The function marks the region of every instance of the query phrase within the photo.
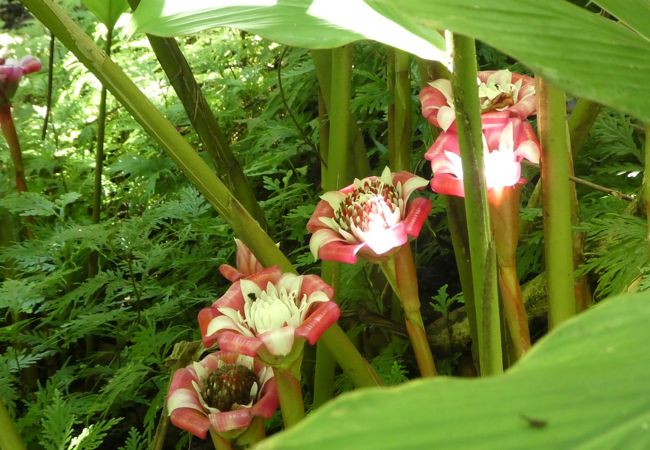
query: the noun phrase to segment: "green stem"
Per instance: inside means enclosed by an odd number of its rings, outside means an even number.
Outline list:
[[[211,428],[209,429],[210,433],[211,439],[216,450],[232,450],[233,446],[229,440],[220,436]]]
[[[554,327],[574,315],[576,310],[574,291],[573,264],[573,239],[571,223],[571,202],[569,174],[570,153],[566,122],[565,96],[564,92],[537,76],[538,123],[541,145],[543,150],[541,166],[542,200],[544,212],[544,236],[549,312],[549,327]]]
[[[577,102],[568,120],[569,133],[571,142],[571,151],[574,156],[579,153],[585,142],[590,130],[594,123],[601,109],[601,105],[590,100],[580,98]]]
[[[488,195],[491,221],[494,235],[498,269],[498,279],[504,313],[514,351],[514,359],[518,359],[531,348],[531,340],[528,325],[528,321],[516,269],[516,253],[519,235],[519,214],[520,186],[515,186],[491,191]]]
[[[472,339],[472,352],[475,362],[478,368],[478,334],[476,318],[476,309],[474,297],[474,292],[472,276],[472,270],[469,247],[469,238],[467,228],[465,207],[464,206],[464,199],[453,196],[446,196],[446,210],[449,229],[451,236],[455,259],[465,302],[470,332]]]
[[[321,340],[334,356],[337,362],[356,387],[360,388],[365,387],[373,387],[382,386],[383,383],[372,366],[364,358],[360,357],[358,350],[347,336],[341,327],[336,324],[331,327],[321,336]]]
[[[333,50],[312,50],[311,53],[323,98],[326,110],[331,112],[331,96],[332,88],[338,89],[338,86],[332,84],[332,58]],[[348,135],[351,139],[350,146],[350,151],[354,156],[352,161],[354,165],[353,170],[354,175],[361,178],[370,174],[370,168],[363,136],[358,126],[354,115],[350,112],[348,123]]]
[[[399,298],[404,311],[406,328],[413,348],[420,373],[424,377],[434,377],[437,373],[420,311],[420,303],[417,276],[410,245],[406,242],[397,252],[381,262],[380,265],[386,277],[394,291]]]
[[[650,123],[645,128],[645,144],[644,148],[645,152],[645,170],[643,173],[643,201],[645,205],[646,217],[648,228],[646,232],[646,239],[648,247],[648,260],[650,260]]]
[[[50,33],[50,38],[48,58],[47,90],[46,95],[46,103],[45,112],[41,134],[41,140],[45,140],[46,136],[51,112],[53,89],[54,61],[55,43],[56,39],[53,33]]]
[[[294,425],[304,418],[304,406],[300,382],[291,369],[280,367],[273,367],[274,375],[277,385],[281,411],[283,418],[285,429]]]
[[[174,38],[164,38],[151,35],[147,35],[152,48],[159,62],[187,113],[188,117],[204,148],[210,156],[219,177],[232,192],[237,192],[237,198],[258,222],[263,229],[267,229],[267,222],[263,211],[256,199],[254,191],[239,162],[231,150],[228,140],[224,135],[187,61]],[[139,0],[128,0],[133,9],[139,4]]]
[[[15,426],[14,422],[8,412],[2,399],[0,397],[0,450],[25,450],[26,448]]]
[[[295,273],[295,269],[283,253],[276,247],[275,243],[237,199],[169,122],[161,114],[115,63],[110,60],[95,44],[65,13],[60,6],[51,0],[20,0],[34,16],[52,30],[59,39],[108,89],[113,95],[172,158],[189,179],[213,206],[264,266],[278,265],[283,271]],[[338,324],[334,324],[322,338],[341,366],[358,386],[376,385],[380,384],[372,368],[354,346]]]
[[[464,199],[453,196],[445,196],[448,225],[454,251],[455,260],[464,297],[472,342],[472,353],[476,367],[478,367],[478,335],[476,319],[476,313],[469,245]],[[420,76],[423,81],[430,81],[441,78],[449,79],[450,74],[446,67],[438,62],[426,62],[418,59],[418,65]],[[439,134],[439,129],[430,124],[429,129],[431,133],[433,143]]]
[[[503,372],[499,312],[494,245],[490,228],[484,170],[480,108],[476,78],[477,69],[475,43],[473,38],[455,34],[450,37],[448,32],[447,38],[451,43],[454,66],[454,73],[452,78],[458,135],[463,171],[466,215],[469,240],[478,333],[480,371],[482,376],[497,374]]]
[[[324,190],[333,189],[349,182],[352,174],[349,169],[349,123],[350,117],[349,104],[351,92],[351,79],[352,49],[350,45],[332,49],[331,83],[329,116],[330,122],[329,148],[327,164],[327,177],[323,183]]]
[[[102,175],[105,156],[104,156],[106,116],[107,90],[105,86],[101,87],[100,100],[98,116],[97,142],[95,154],[94,184],[92,218],[91,216],[92,223],[96,224],[100,223],[102,195]],[[95,276],[98,271],[98,261],[99,253],[95,251],[90,254],[89,260],[88,273],[89,278]],[[108,28],[104,49],[108,57],[110,58],[113,34],[113,28]]]
[[[7,142],[14,168],[16,189],[20,192],[27,192],[27,187],[21,148],[13,119],[10,104],[5,103],[0,106],[0,126]]]
[[[247,448],[257,443],[265,438],[266,436],[264,424],[265,423],[265,419],[256,415],[253,419],[247,430],[235,439],[236,444],[240,448]]]
[[[412,149],[411,142],[411,108],[410,61],[410,56],[408,53],[394,49],[394,71],[393,75],[394,79],[393,102],[394,112],[394,122],[392,128],[389,123],[389,142],[393,142],[393,152],[389,152],[389,164],[393,171],[406,170],[410,170]],[[394,135],[390,136],[391,128]]]
[[[317,342],[316,357],[314,384],[314,396],[312,408],[315,409],[322,405],[333,397],[334,389],[335,367],[335,361],[333,355],[327,348],[323,342]],[[339,292],[340,278],[340,263],[329,261],[322,261],[321,266],[321,278],[333,288],[335,292]]]

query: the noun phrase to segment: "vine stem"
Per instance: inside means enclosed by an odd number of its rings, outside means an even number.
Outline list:
[[[17,430],[14,422],[11,418],[2,399],[0,397],[0,449],[5,450],[27,450]]]
[[[570,171],[570,155],[566,119],[565,93],[540,77],[536,77],[537,87],[536,87],[538,106],[538,123],[542,152],[541,164],[542,204],[544,212],[544,243],[546,266],[549,312],[549,327],[554,327],[576,314],[573,271],[573,233],[571,223],[571,194],[569,177]]]
[[[480,108],[476,78],[477,68],[475,42],[472,38],[447,32],[446,38],[452,52],[454,71],[451,77],[460,151],[463,169],[463,179],[467,222],[477,323],[480,373],[484,376],[503,373],[498,294],[496,279],[496,268],[493,242],[489,219],[483,155]]]
[[[400,301],[405,314],[405,324],[413,348],[420,373],[424,377],[431,377],[436,376],[437,372],[420,311],[420,302],[418,288],[417,276],[410,246],[407,242],[396,253],[381,261],[380,265],[387,279]]]

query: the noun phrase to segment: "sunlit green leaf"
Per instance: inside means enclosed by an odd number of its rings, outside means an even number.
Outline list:
[[[122,13],[126,11],[129,5],[128,5],[127,0],[82,0],[83,4],[96,15],[99,20],[109,28],[113,28]]]
[[[446,378],[414,381],[392,388],[362,390],[345,395],[316,411],[292,429],[262,442],[258,449],[376,449],[488,449],[611,448],[642,449],[650,447],[650,400],[646,380],[650,380],[650,326],[650,292],[613,298],[557,328],[539,342],[530,353],[503,376],[477,379]]]
[[[133,17],[133,25],[139,31],[165,36],[193,33],[219,26],[239,28],[287,45],[316,49],[337,47],[360,39],[372,39],[408,51],[424,58],[446,60],[446,52],[439,50],[444,48],[444,39],[432,28],[415,26],[408,31],[377,13],[361,0],[148,0],[142,0]]]

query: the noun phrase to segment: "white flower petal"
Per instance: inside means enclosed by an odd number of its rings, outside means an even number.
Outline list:
[[[252,281],[244,279],[240,279],[240,286],[242,293],[244,299],[248,299],[257,298],[260,294],[262,292],[258,285]]]
[[[321,199],[325,201],[335,210],[337,210],[340,204],[348,196],[338,191],[331,191],[327,192],[320,196]]]
[[[259,336],[266,347],[271,354],[277,356],[285,356],[291,352],[293,346],[295,331],[294,327],[286,326],[263,334]]]

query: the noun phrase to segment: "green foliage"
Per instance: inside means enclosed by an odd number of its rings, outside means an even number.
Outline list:
[[[592,273],[597,274],[597,286],[594,293],[597,298],[603,298],[625,292],[627,287],[641,274],[643,269],[647,267],[648,249],[646,241],[647,226],[646,221],[633,216],[625,215],[610,214],[600,218],[594,218],[584,226],[587,236],[589,252],[585,255],[586,259],[585,264],[579,269],[582,274]]]
[[[525,443],[526,448],[610,448],[619,446],[642,449],[650,445],[650,438],[645,430],[650,402],[644,386],[636,381],[650,376],[650,365],[638,363],[648,355],[645,343],[650,337],[650,295],[646,293],[617,297],[566,322],[552,331],[529,353],[515,364],[504,376],[468,379],[441,377],[434,379],[416,380],[389,389],[369,389],[342,396],[308,416],[302,424],[258,444],[259,449],[347,449],[364,448],[387,449],[401,448],[416,449],[425,448],[480,449],[486,448],[519,449]],[[598,373],[585,382],[585,376]]]
[[[218,265],[235,260],[231,229],[117,102],[109,96],[102,222],[91,225],[90,214],[99,82],[58,43],[55,50],[53,106],[47,138],[40,140],[47,80],[44,72],[26,78],[14,100],[14,114],[23,147],[30,192],[17,196],[10,172],[10,158],[4,141],[0,141],[0,212],[7,211],[14,220],[9,240],[0,243],[0,394],[14,416],[29,448],[116,448],[130,450],[150,448],[161,414],[170,374],[167,358],[176,342],[197,340],[196,312],[224,292],[227,283],[218,276]],[[208,31],[178,40],[209,103],[262,204],[269,223],[269,233],[301,273],[319,273],[309,250],[306,226],[320,194],[318,87],[309,51],[290,49],[233,28]],[[343,311],[342,320],[386,385],[397,385],[415,376],[416,370],[399,315],[393,313],[388,285],[373,264],[344,265],[337,299]],[[588,234],[587,262],[580,270],[593,278],[598,299],[620,292],[640,278],[639,290],[648,289],[645,224],[618,199],[580,187],[582,227]],[[638,124],[626,114],[606,109],[600,116],[576,164],[577,175],[628,193],[638,191],[643,158]],[[414,247],[422,298],[435,300],[422,311],[427,324],[461,305],[458,284],[443,198],[430,193],[433,211]],[[371,41],[355,44],[352,108],[368,148],[372,169],[378,175],[385,164],[387,131],[386,48]],[[204,158],[208,158],[147,43],[140,35],[129,40],[117,29],[113,57]],[[524,209],[522,220],[532,223],[531,231],[522,237],[518,255],[519,275],[523,281],[543,271],[541,209]],[[14,54],[34,53],[46,61],[50,33],[37,23],[27,22],[24,27],[4,36]],[[412,97],[414,132],[413,166],[421,176],[428,176],[428,165],[420,158],[432,139],[417,109],[418,80],[414,75]],[[482,68],[521,67],[521,63],[485,45],[479,49]],[[103,30],[77,0],[60,2],[99,41]],[[337,376],[337,393],[353,389],[350,380],[343,373]],[[99,272],[89,277],[88,262],[91,254],[98,254]],[[451,372],[458,354],[439,362],[440,372]],[[311,378],[303,378],[309,396]]]

